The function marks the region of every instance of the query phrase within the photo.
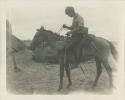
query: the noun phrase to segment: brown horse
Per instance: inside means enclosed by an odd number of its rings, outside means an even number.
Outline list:
[[[108,74],[109,78],[109,86],[111,87],[113,86],[112,79],[112,70],[109,64],[109,62],[108,58],[111,53],[116,60],[117,56],[117,52],[113,44],[109,41],[105,39],[100,37],[95,37],[94,35],[90,35],[89,33],[89,37],[91,37],[91,41],[87,47],[82,49],[82,59],[80,59],[79,63],[82,62],[87,61],[93,58],[94,58],[96,63],[97,73],[95,80],[92,86],[93,87],[95,87],[100,76],[102,72],[102,68],[101,64],[103,64]],[[63,41],[59,41],[61,36],[50,31],[46,30],[41,30],[43,31],[38,31],[35,36],[31,44],[31,48],[32,50],[36,48],[41,42],[46,41],[48,44],[49,45],[53,47],[53,49],[57,50],[59,52],[59,56],[60,72],[60,80],[59,89],[60,91],[63,87],[63,83],[64,69],[65,68],[69,83],[67,87],[67,88],[71,86],[72,84],[72,82],[70,76],[70,69],[69,65],[72,64],[74,64],[73,59],[74,58],[72,53],[70,50],[67,54],[67,56],[64,55],[66,55],[64,47],[64,39]],[[81,42],[80,44],[82,44],[82,40]],[[81,46],[83,45],[79,45]]]

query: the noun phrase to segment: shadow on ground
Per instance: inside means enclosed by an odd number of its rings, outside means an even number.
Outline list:
[[[108,76],[104,68],[103,71],[96,88],[92,89],[91,87],[96,76],[96,70],[95,63],[87,63],[85,64],[86,68],[86,71],[83,66],[82,66],[85,71],[85,75],[87,76],[84,76],[82,72],[79,68],[72,70],[71,75],[73,85],[68,89],[66,87],[68,83],[66,75],[64,75],[64,82],[63,89],[60,91],[56,91],[58,90],[59,80],[59,65],[57,64],[46,64],[34,62],[32,59],[32,56],[31,51],[25,49],[15,54],[17,65],[21,70],[21,72],[14,72],[13,68],[13,64],[11,56],[7,57],[7,89],[9,93],[16,94],[70,94],[76,92],[76,93],[79,92],[97,94],[112,94],[112,90],[109,90],[108,85]]]

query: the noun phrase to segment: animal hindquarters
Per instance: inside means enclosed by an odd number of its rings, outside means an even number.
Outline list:
[[[115,60],[117,60],[118,53],[114,45],[112,44],[114,43],[109,42],[111,50],[111,52]]]

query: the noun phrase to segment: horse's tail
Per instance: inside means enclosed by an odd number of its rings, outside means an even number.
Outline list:
[[[114,43],[109,42],[110,48],[111,48],[111,52],[115,60],[117,60],[118,56],[118,53],[114,45],[112,44]]]

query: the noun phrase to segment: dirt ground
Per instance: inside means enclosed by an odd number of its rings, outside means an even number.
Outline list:
[[[68,81],[66,75],[64,75],[64,79],[63,88],[61,91],[56,91],[58,90],[59,82],[59,65],[57,64],[51,64],[39,63],[32,60],[32,55],[31,51],[25,50],[18,52],[15,54],[17,65],[21,70],[20,72],[14,72],[12,59],[12,55],[8,57],[7,66],[7,89],[9,93],[18,94],[69,94],[75,92],[82,92],[96,94],[112,94],[112,90],[110,90],[108,86],[109,86],[108,76],[105,69],[103,67],[103,71],[96,87],[97,88],[92,89],[91,87],[93,83],[96,76],[96,70],[95,63],[85,63],[85,67],[83,66],[82,66],[85,72],[85,77],[83,74],[80,68],[73,69],[71,72],[71,77],[73,85],[68,89],[66,87],[68,83]],[[86,71],[85,69],[86,66]]]

